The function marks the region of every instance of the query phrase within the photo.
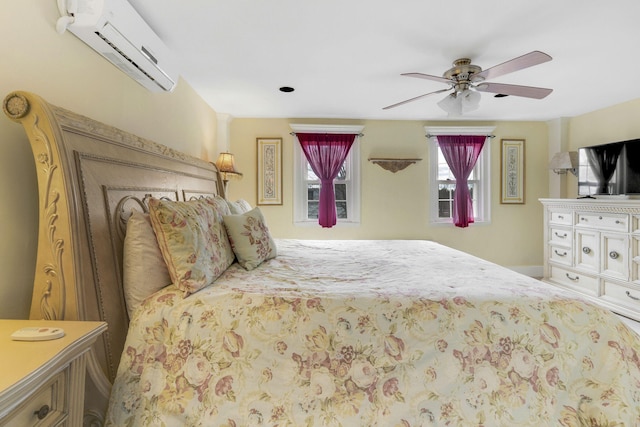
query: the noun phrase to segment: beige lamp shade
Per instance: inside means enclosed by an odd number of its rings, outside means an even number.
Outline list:
[[[560,174],[566,174],[568,170],[577,176],[578,160],[578,153],[574,151],[570,152],[560,152],[555,154],[551,160],[549,165],[549,169],[552,169],[555,173]]]
[[[230,179],[239,179],[242,177],[242,173],[238,172],[236,168],[235,163],[234,155],[227,152],[222,152],[219,156],[216,162],[216,165],[222,177],[222,179],[226,181]]]

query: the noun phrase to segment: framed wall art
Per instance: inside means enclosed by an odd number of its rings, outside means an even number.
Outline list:
[[[502,204],[525,204],[525,199],[524,189],[525,181],[525,139],[501,139],[501,198],[500,200]]]
[[[257,138],[257,205],[282,205],[282,138]]]

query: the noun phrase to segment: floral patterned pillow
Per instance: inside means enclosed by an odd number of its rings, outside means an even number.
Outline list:
[[[216,210],[221,216],[233,214],[226,200],[221,197],[217,195],[213,197],[208,197],[203,199],[213,206]]]
[[[234,254],[227,237],[226,231],[222,221],[222,217],[211,203],[204,199],[182,202],[162,200],[152,198],[149,202],[150,218],[159,246],[168,268],[172,281],[186,296],[199,290],[213,283],[234,261]]]
[[[277,251],[275,243],[269,232],[264,219],[260,210],[256,207],[248,212],[238,215],[223,216],[224,222],[231,245],[240,265],[247,270],[252,270],[266,260],[276,257]]]

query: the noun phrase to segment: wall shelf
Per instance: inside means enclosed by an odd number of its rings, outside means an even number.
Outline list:
[[[411,158],[369,158],[368,160],[373,163],[378,165],[384,169],[395,173],[402,170],[406,168],[410,165],[422,160],[423,159]]]

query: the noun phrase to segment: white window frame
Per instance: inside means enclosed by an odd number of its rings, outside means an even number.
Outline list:
[[[365,126],[341,125],[323,125],[291,124],[290,126],[294,133],[324,133],[357,134],[356,138],[347,157],[349,176],[349,180],[345,182],[347,186],[347,210],[348,216],[345,220],[338,217],[336,227],[360,225],[361,184],[360,171],[360,145],[358,139]],[[307,218],[308,203],[307,198],[307,186],[302,184],[306,182],[307,160],[296,136],[294,146],[294,181],[293,185],[294,225],[299,226],[318,226],[318,220]]]
[[[428,139],[429,161],[429,209],[430,223],[436,225],[440,224],[454,226],[451,218],[439,218],[438,147],[436,136],[440,135],[491,135],[495,128],[494,126],[479,127],[459,126],[433,127],[424,127]],[[486,224],[491,223],[491,139],[488,137],[476,164],[475,169],[480,182],[478,187],[477,208],[477,213],[474,209],[474,223],[479,224]]]

